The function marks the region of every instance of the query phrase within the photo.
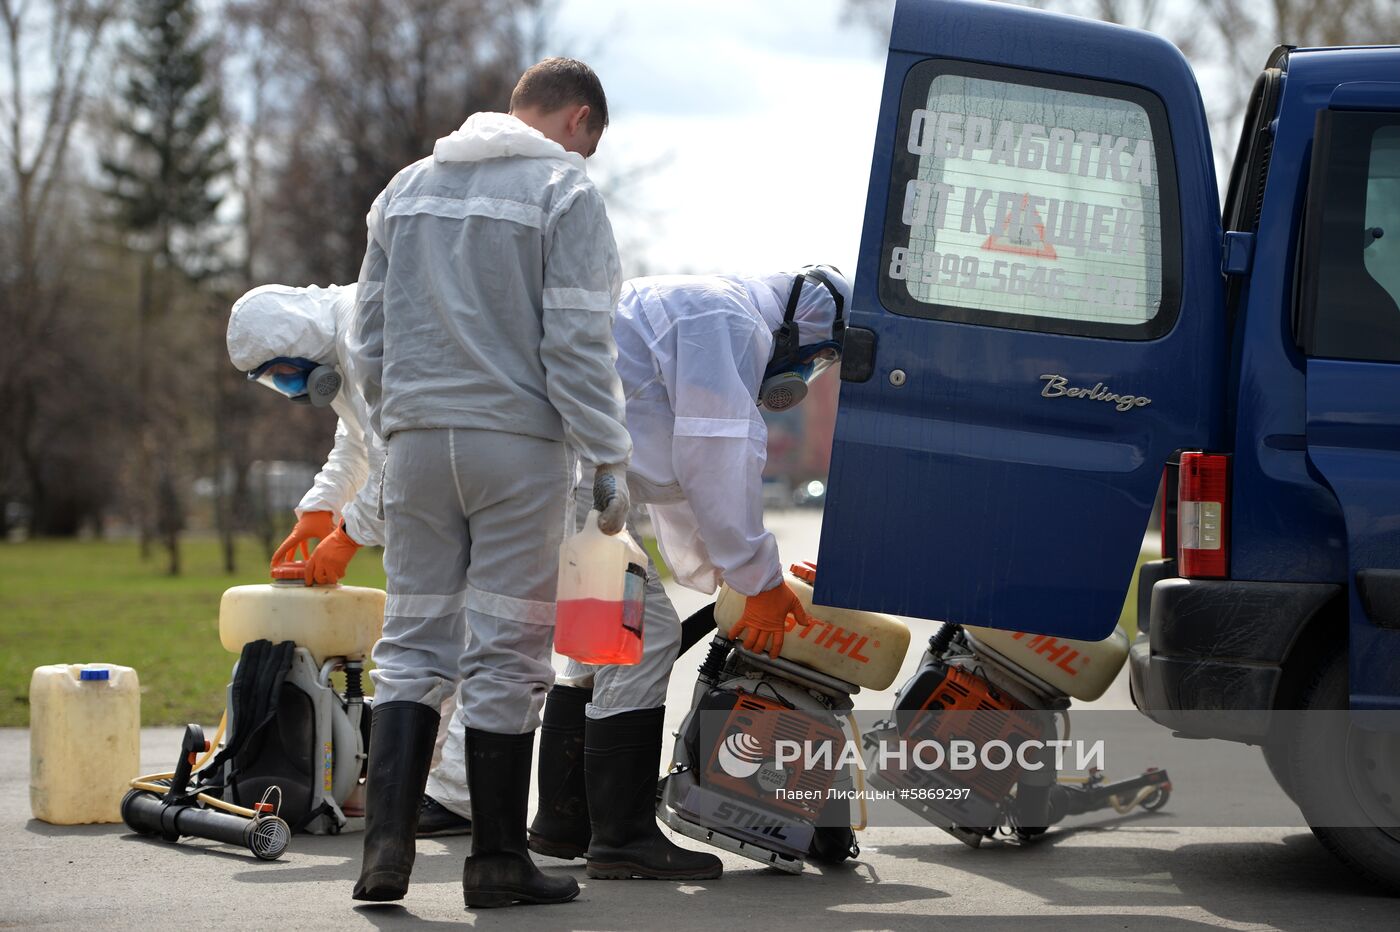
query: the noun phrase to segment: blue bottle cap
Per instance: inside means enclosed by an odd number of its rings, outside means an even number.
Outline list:
[[[110,671],[106,669],[85,669],[80,671],[79,677],[80,681],[107,681],[110,677]]]

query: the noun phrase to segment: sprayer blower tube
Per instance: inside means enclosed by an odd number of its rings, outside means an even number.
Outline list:
[[[191,805],[170,805],[154,793],[133,789],[126,794],[121,805],[122,817],[127,826],[139,834],[161,836],[165,841],[175,842],[182,836],[198,837],[244,847],[260,859],[274,860],[284,852],[290,842],[291,830],[287,823],[278,816],[266,815],[253,819]]]

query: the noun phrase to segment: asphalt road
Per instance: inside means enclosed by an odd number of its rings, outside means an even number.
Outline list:
[[[191,839],[174,846],[131,836],[123,826],[56,827],[28,818],[28,734],[23,729],[3,729],[0,740],[0,927],[83,926],[119,929],[210,928],[273,929],[388,928],[417,924],[465,924],[492,929],[826,929],[1032,928],[1088,930],[1135,928],[1322,929],[1396,929],[1400,904],[1360,885],[1303,830],[1187,827],[1169,805],[1161,814],[1103,818],[1072,831],[1057,830],[1029,848],[998,843],[973,851],[932,828],[883,828],[862,833],[860,858],[845,865],[788,877],[725,853],[725,877],[701,884],[589,881],[580,862],[540,862],[578,877],[583,895],[570,905],[468,913],[461,906],[460,865],[470,846],[467,837],[419,841],[413,888],[401,906],[356,907],[348,895],[358,870],[360,836],[297,837],[281,862],[261,863],[230,848]],[[786,560],[815,557],[817,513],[791,512],[771,518]],[[143,771],[168,770],[177,755],[178,729],[143,730]],[[668,721],[677,726],[688,702],[697,655],[681,660],[671,686]],[[1123,707],[1129,703],[1121,680],[1098,707]],[[683,615],[703,601],[683,592],[676,597]],[[888,701],[889,695],[865,694],[862,707]],[[1220,793],[1248,793],[1248,787],[1220,786]],[[930,632],[922,625],[915,630],[915,645]]]

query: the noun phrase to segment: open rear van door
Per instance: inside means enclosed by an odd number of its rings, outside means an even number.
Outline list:
[[[1205,116],[1193,73],[1178,50],[1164,39],[1135,30],[1003,4],[937,0],[901,0],[895,12],[848,337],[815,597],[825,604],[1088,639],[1107,637],[1124,601],[1164,464],[1175,449],[1220,447],[1226,353],[1218,196]]]

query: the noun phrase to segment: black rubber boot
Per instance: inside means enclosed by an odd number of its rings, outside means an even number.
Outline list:
[[[422,799],[416,833],[416,837],[424,838],[470,834],[471,830],[471,821],[452,811],[429,795],[425,794]]]
[[[587,855],[586,875],[599,879],[645,878],[649,879],[696,880],[719,878],[723,863],[714,855],[681,848],[665,837],[656,823],[655,807],[664,715],[663,707],[617,714],[587,721],[585,756],[587,790],[593,837]]]
[[[583,858],[589,845],[591,832],[584,776],[584,754],[585,710],[592,697],[592,689],[555,685],[551,690],[545,705],[540,733],[540,753],[537,771],[538,810],[529,830],[529,848],[542,855],[564,859]]]
[[[472,909],[524,904],[564,903],[577,897],[580,889],[573,878],[542,873],[531,859],[526,840],[526,821],[534,732],[519,735],[494,733],[466,728],[468,782],[473,806],[472,855],[466,859],[463,870],[464,905]]]
[[[415,837],[421,801],[430,767],[440,716],[437,710],[420,703],[403,701],[378,704],[373,707],[366,791],[362,870],[353,892],[353,899],[376,902],[401,900],[407,891],[415,854]]]

